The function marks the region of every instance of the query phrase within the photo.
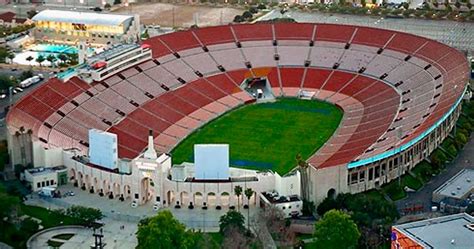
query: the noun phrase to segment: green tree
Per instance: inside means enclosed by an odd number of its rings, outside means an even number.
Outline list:
[[[26,70],[28,71],[23,71],[19,78],[20,81],[22,81],[29,78],[34,76],[33,72],[30,70]]]
[[[245,21],[244,20],[244,18],[240,15],[236,15],[233,20],[233,22],[238,23]]]
[[[47,56],[46,59],[49,63],[50,61],[51,66],[54,66],[54,62],[58,59],[53,55],[51,54]]]
[[[7,217],[9,217],[12,212],[13,211],[17,208],[20,203],[20,199],[16,196],[9,195],[6,190],[1,184],[0,186],[0,204],[1,202],[0,209],[0,218]]]
[[[458,130],[456,133],[455,138],[455,142],[458,148],[460,148],[464,146],[468,141],[467,137],[462,133]]]
[[[241,233],[245,231],[244,220],[244,216],[239,212],[234,210],[230,210],[225,214],[220,217],[219,225],[220,231],[220,233],[224,234],[227,233],[225,232],[234,228],[238,229]]]
[[[91,208],[79,206],[73,206],[65,210],[64,214],[68,216],[82,221],[83,224],[89,226],[93,224],[95,222],[103,218],[103,216],[102,212],[98,209]]]
[[[430,159],[433,166],[437,169],[441,168],[445,163],[448,160],[445,154],[439,149],[435,149],[431,155],[430,154]]]
[[[192,248],[195,242],[195,237],[193,233],[189,231],[186,231],[186,227],[173,217],[172,213],[167,210],[158,213],[156,216],[142,220],[138,224],[137,238],[138,242],[137,249],[147,249],[151,248],[156,249],[166,249],[170,248],[183,249]]]
[[[322,219],[315,224],[315,230],[314,235],[316,248],[346,249],[355,248],[361,235],[356,225],[349,215],[341,211],[335,210],[330,210],[324,215]]]
[[[29,217],[28,217],[21,222],[20,227],[21,231],[26,232],[30,234],[32,234],[39,230],[39,225],[36,221]]]
[[[43,55],[39,55],[36,59],[36,63],[37,61],[39,65],[42,66],[42,63],[46,60],[44,56]]]
[[[121,4],[121,0],[114,0],[113,4],[115,5],[120,4]]]
[[[30,65],[31,63],[31,61],[35,59],[31,56],[29,56],[25,59],[29,62]]]
[[[4,89],[3,90],[10,88],[9,87],[14,85],[14,81],[9,77],[5,75],[0,75],[0,89]]]
[[[5,63],[6,61],[6,57],[7,59],[10,53],[8,49],[3,47],[0,47],[0,63]]]
[[[246,20],[248,20],[252,18],[253,16],[253,14],[249,11],[245,11],[244,13],[243,11],[242,17]]]
[[[237,197],[237,203],[238,201],[237,207],[240,212],[240,197],[242,194],[243,189],[242,188],[240,185],[238,185],[234,187],[234,192]]]
[[[78,54],[74,53],[72,54],[68,54],[68,59],[71,65],[75,65],[78,64]]]

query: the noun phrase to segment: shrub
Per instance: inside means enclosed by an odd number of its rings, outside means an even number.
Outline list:
[[[464,146],[468,141],[467,137],[463,133],[458,130],[456,133],[455,138],[455,142],[458,146],[458,148],[460,148]]]
[[[233,22],[239,23],[244,21],[244,18],[240,15],[236,15],[234,18]]]
[[[247,20],[252,18],[253,16],[253,14],[249,11],[245,11],[242,15],[243,18]]]
[[[456,157],[458,153],[458,151],[455,145],[453,144],[451,144],[447,149],[447,151],[451,156]]]
[[[439,149],[435,149],[431,155],[430,157],[432,164],[436,170],[442,167],[447,160],[447,158],[445,154]]]

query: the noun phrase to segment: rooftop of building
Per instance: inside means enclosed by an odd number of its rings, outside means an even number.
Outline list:
[[[425,248],[441,248],[445,249],[466,248],[474,248],[474,231],[472,226],[474,223],[474,217],[471,216],[465,213],[461,213],[452,215],[408,223],[394,226],[394,228]]]
[[[433,193],[451,197],[449,198],[463,198],[467,196],[471,192],[474,187],[474,169],[463,169],[458,173],[447,181],[442,185],[435,190]]]
[[[38,176],[40,175],[54,173],[58,171],[62,171],[68,169],[64,166],[56,166],[54,167],[38,167],[30,169],[27,170],[27,172],[34,176]]]
[[[102,14],[91,12],[72,11],[54,10],[43,10],[37,14],[31,19],[34,21],[48,21],[70,23],[78,24],[97,25],[117,26],[120,25],[126,21],[133,18],[133,16],[128,15],[106,14]]]
[[[16,13],[8,11],[9,12],[6,12],[0,13],[0,20],[7,23],[12,23],[14,19],[16,23],[23,23],[27,20],[23,18],[18,18],[16,17]]]
[[[119,44],[111,45],[110,47],[106,48],[101,52],[88,58],[91,64],[92,63],[99,61],[107,61],[119,55],[127,52],[140,47],[140,45],[138,44],[133,43],[131,44]]]

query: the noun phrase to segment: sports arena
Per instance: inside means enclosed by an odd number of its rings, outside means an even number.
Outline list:
[[[147,145],[148,130],[153,130],[153,142],[158,153],[168,154],[192,133],[206,126],[209,122],[245,105],[259,105],[269,99],[290,98],[322,101],[338,107],[343,113],[336,130],[321,143],[321,148],[303,156],[307,163],[307,192],[310,200],[319,202],[328,195],[343,192],[358,193],[384,184],[403,174],[429,155],[448,135],[460,114],[461,103],[468,81],[468,64],[465,56],[460,52],[441,43],[414,35],[387,30],[345,25],[294,23],[232,25],[192,29],[151,38],[143,42],[142,47],[151,50],[151,59],[121,70],[100,81],[87,82],[79,77],[73,77],[63,81],[54,77],[13,106],[7,118],[12,159],[17,163],[32,162],[36,165],[67,164],[62,156],[46,156],[60,150],[88,155],[88,130],[95,129],[117,134],[119,158],[131,160],[142,154]],[[114,191],[121,177],[108,176],[107,189]],[[95,172],[91,176],[110,172],[92,166],[81,172]],[[292,148],[277,148],[280,154],[288,151],[294,159]],[[132,188],[140,188],[140,183],[130,183]],[[265,147],[274,146],[270,137]],[[303,136],[298,139],[304,141],[312,138]],[[116,192],[125,191],[122,185]],[[262,149],[250,147],[248,151]],[[174,189],[176,197],[180,190]],[[77,168],[70,174],[77,174]]]

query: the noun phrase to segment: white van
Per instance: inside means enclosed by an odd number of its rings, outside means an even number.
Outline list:
[[[33,76],[33,77],[26,79],[21,82],[20,82],[19,86],[22,88],[25,88],[37,83],[41,81],[41,78],[38,76]]]

